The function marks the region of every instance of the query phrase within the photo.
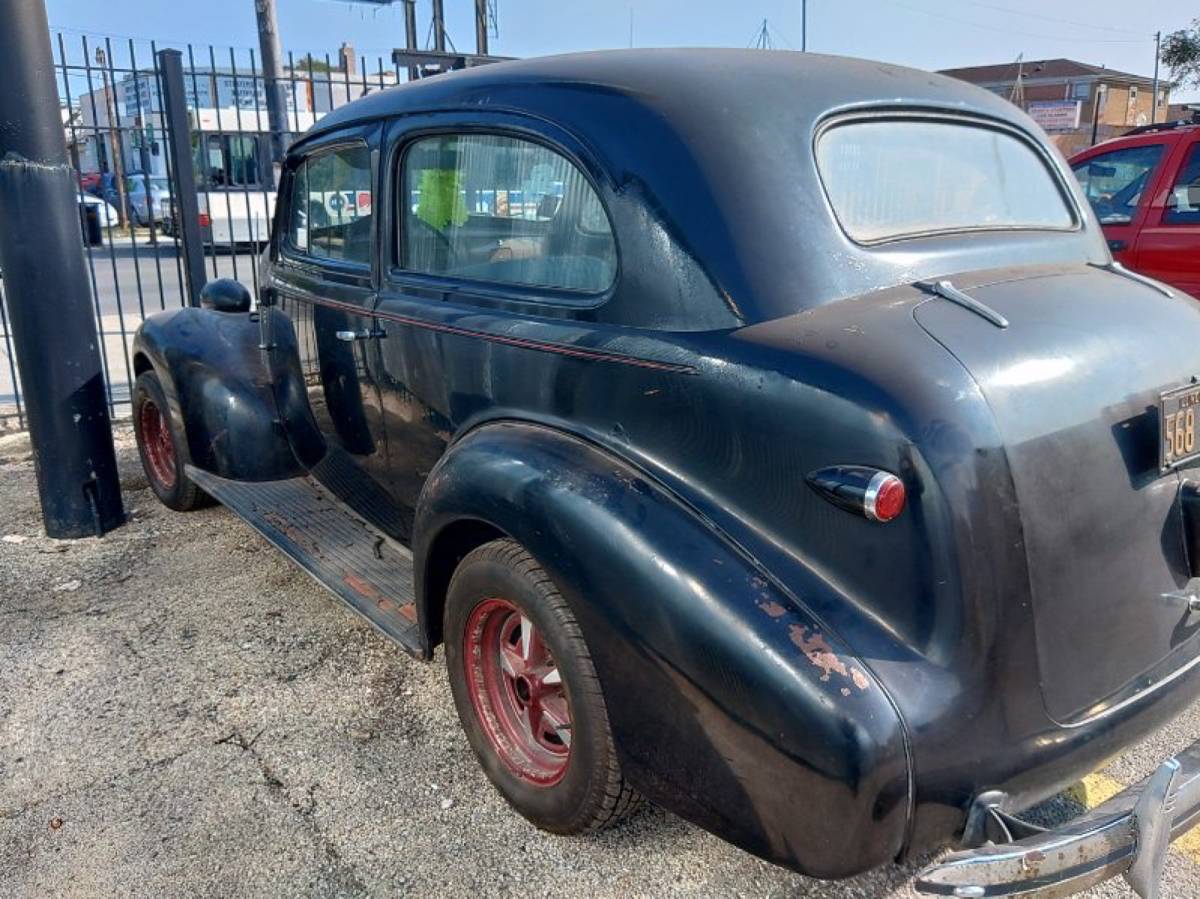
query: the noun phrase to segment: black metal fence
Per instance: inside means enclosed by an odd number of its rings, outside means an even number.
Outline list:
[[[234,277],[258,294],[257,250],[270,239],[277,176],[266,103],[266,82],[253,49],[161,45],[156,41],[53,34],[65,140],[79,178],[79,206],[110,411],[115,419],[127,414],[133,376],[130,347],[135,330],[148,314],[189,304],[186,259],[201,254],[208,277]],[[286,140],[290,140],[334,108],[407,79],[407,70],[378,55],[370,59],[345,48],[333,54],[287,54],[283,78],[286,88]],[[0,426],[24,426],[24,408],[0,282]],[[174,175],[179,164],[193,169],[196,186],[195,202],[182,202]],[[175,130],[164,99],[172,89],[185,98],[186,116],[175,115]],[[200,228],[181,228],[180,209],[196,208]],[[182,67],[164,66],[164,51],[178,50]],[[199,236],[200,246],[183,246],[188,231]],[[190,158],[180,159],[171,146],[192,148]],[[181,128],[188,132],[181,143],[175,131]],[[0,227],[20,227],[20,223],[0,222]],[[181,78],[183,83],[168,84],[168,77]]]

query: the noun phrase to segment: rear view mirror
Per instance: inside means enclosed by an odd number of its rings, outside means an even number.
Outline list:
[[[249,312],[251,305],[251,296],[247,288],[237,281],[229,278],[221,278],[207,282],[201,292],[200,301],[203,308],[226,313],[240,313]]]
[[[1094,163],[1088,166],[1088,173],[1090,177],[1099,178],[1108,178],[1113,177],[1116,173],[1116,167]]]

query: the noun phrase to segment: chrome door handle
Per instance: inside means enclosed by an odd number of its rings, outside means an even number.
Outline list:
[[[340,330],[335,332],[336,338],[341,341],[352,342],[359,340],[365,340],[373,338],[382,338],[387,336],[386,332],[382,329],[362,329],[360,330]]]

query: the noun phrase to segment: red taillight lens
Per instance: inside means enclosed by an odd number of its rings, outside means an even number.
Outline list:
[[[899,516],[903,510],[906,499],[906,489],[900,478],[893,474],[873,467],[857,465],[839,465],[820,469],[809,474],[806,479],[811,487],[832,504],[876,522],[888,522]]]
[[[211,227],[211,219],[209,215],[204,212],[200,212],[198,218],[200,227]]]
[[[903,510],[906,498],[906,492],[903,484],[898,477],[886,472],[879,472],[871,479],[864,496],[864,512],[870,520],[885,522],[895,519]]]

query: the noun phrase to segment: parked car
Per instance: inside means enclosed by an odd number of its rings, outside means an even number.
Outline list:
[[[171,200],[168,180],[165,176],[136,173],[126,177],[126,196],[130,218],[135,225],[142,227],[152,227],[163,220],[169,212]]]
[[[80,191],[77,195],[77,201],[82,206],[96,209],[100,225],[103,228],[113,228],[119,224],[119,213],[114,207],[99,197]]]
[[[1200,693],[1200,496],[1194,411],[1200,399],[1200,307],[1167,287],[1114,264],[1080,187],[1028,117],[999,97],[956,80],[873,62],[778,51],[658,50],[583,54],[489,65],[374,94],[331,112],[288,150],[257,308],[246,289],[225,280],[208,285],[202,305],[149,316],[134,340],[134,420],[145,474],[163,503],[187,511],[211,496],[227,505],[402,649],[427,660],[440,643],[465,734],[491,781],[516,810],[547,831],[579,834],[616,821],[643,796],[762,857],[819,878],[845,877],[955,841],[968,847],[921,874],[918,888],[937,895],[1000,896],[1051,886],[1059,896],[1124,871],[1143,896],[1155,887],[1168,841],[1200,816],[1200,748],[1168,761],[1147,782],[1059,829],[1041,833],[1018,815],[1170,720]]]
[[[1097,214],[1114,257],[1130,268],[1159,279],[1200,298],[1200,124],[1180,122],[1167,125],[1141,127],[1123,137],[1107,141],[1074,156],[1070,164]]]

